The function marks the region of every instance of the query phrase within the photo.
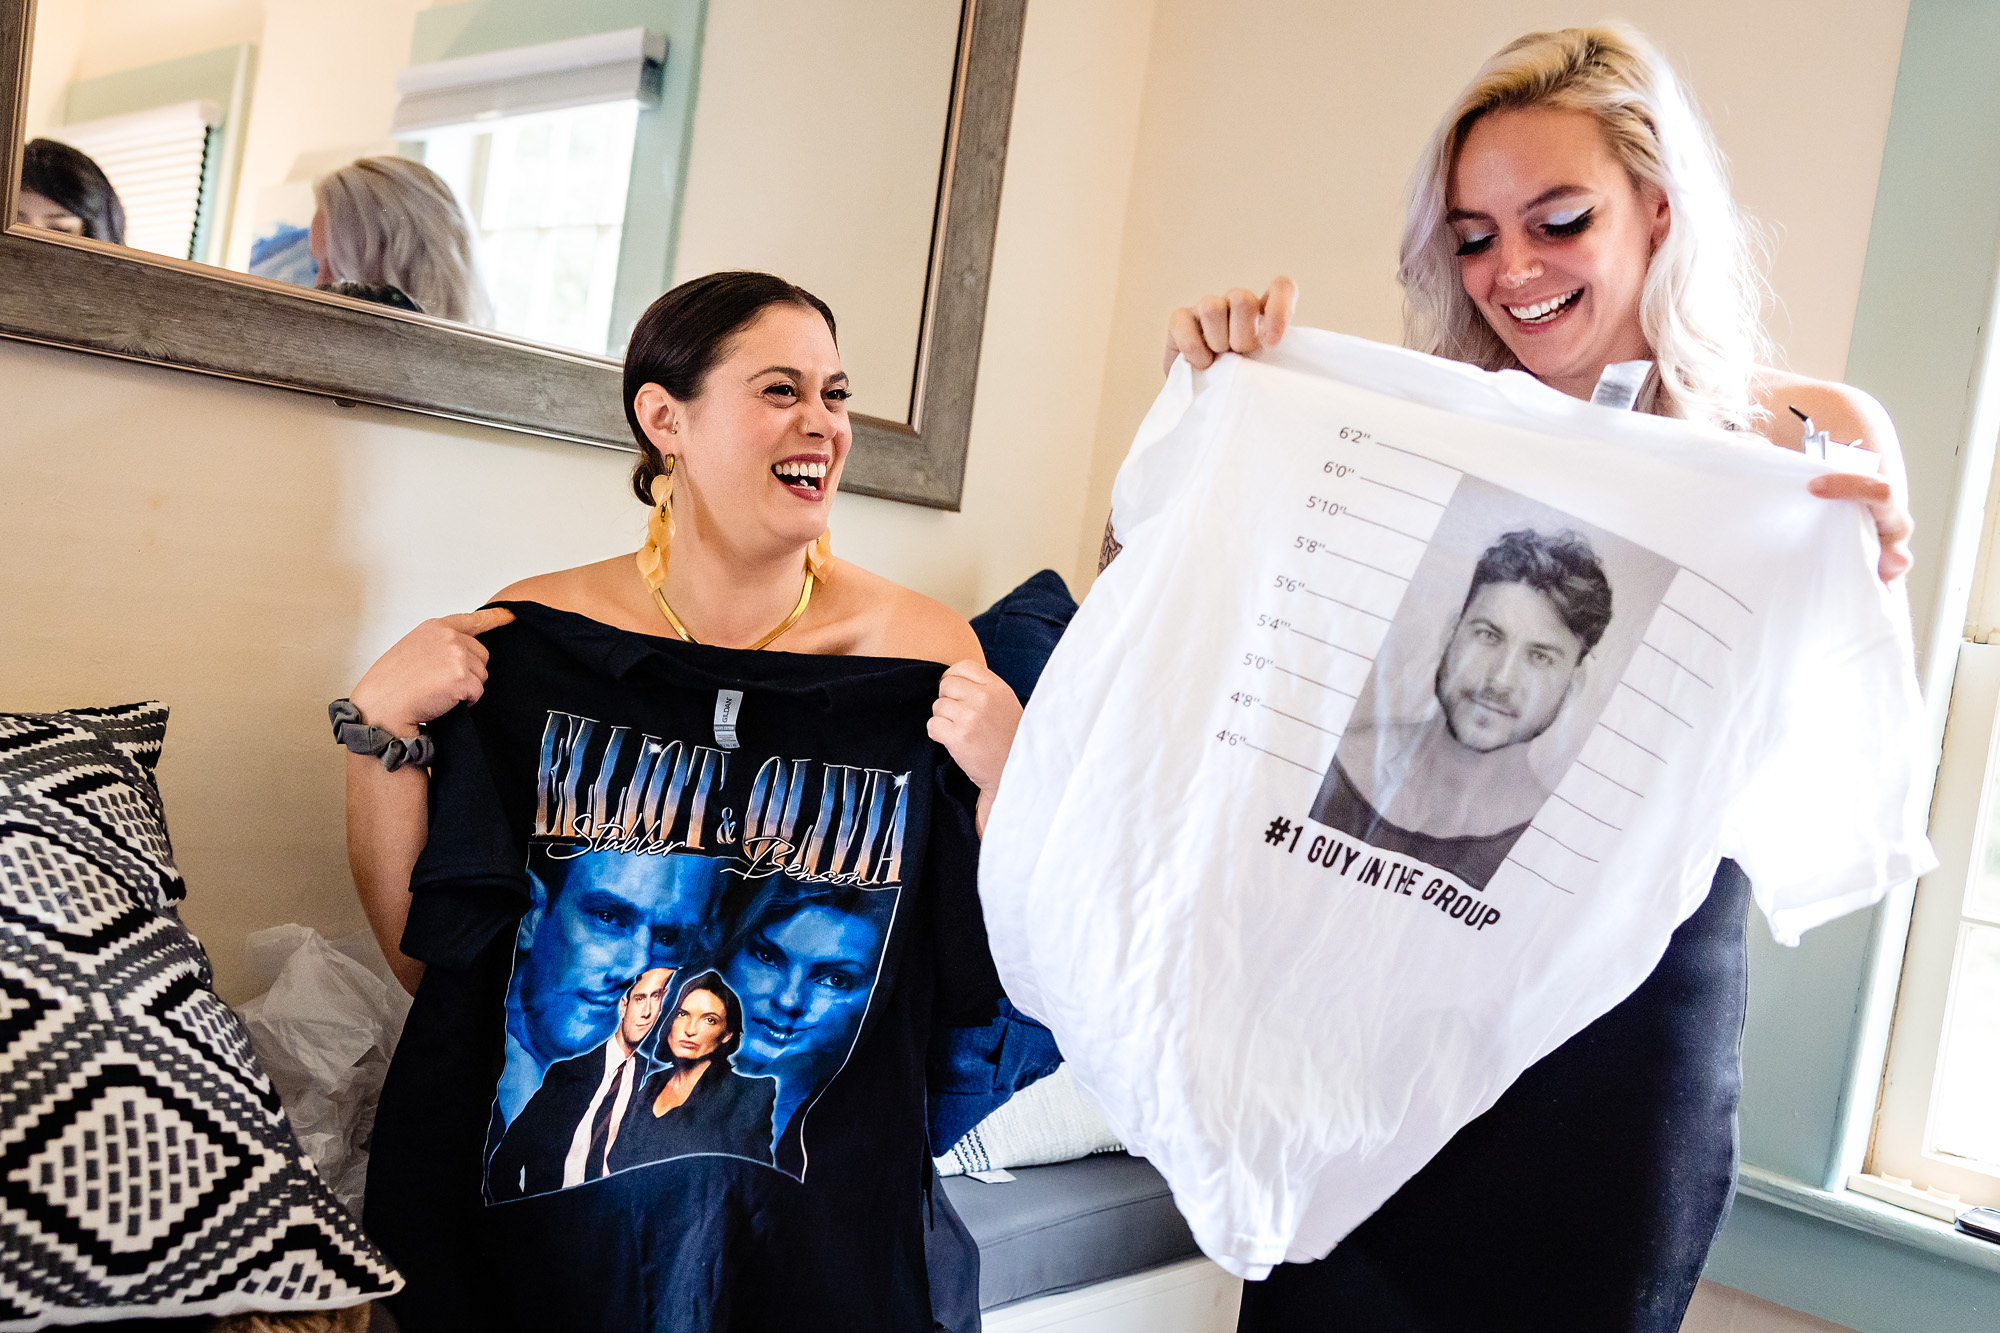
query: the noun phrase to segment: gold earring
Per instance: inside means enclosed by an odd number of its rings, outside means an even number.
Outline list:
[[[824,531],[808,548],[806,556],[807,567],[817,583],[825,583],[829,580],[831,558],[830,543],[830,529]]]
[[[676,458],[670,454],[665,456],[663,470],[650,483],[650,492],[655,505],[649,512],[646,542],[638,552],[636,558],[639,571],[650,588],[658,591],[667,571],[671,542],[675,533],[671,504]]]

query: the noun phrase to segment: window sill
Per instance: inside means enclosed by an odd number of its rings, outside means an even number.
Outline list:
[[[1739,1169],[1738,1190],[1755,1199],[1992,1273],[2000,1273],[2000,1246],[1958,1233],[1951,1225],[1853,1192],[1819,1189],[1761,1168],[1745,1165]]]

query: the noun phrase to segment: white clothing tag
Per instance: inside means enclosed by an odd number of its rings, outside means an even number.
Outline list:
[[[743,691],[724,689],[717,692],[713,723],[714,732],[718,745],[724,749],[740,748],[735,723],[740,713],[743,697]]]
[[[990,1170],[965,1172],[968,1177],[987,1184],[1010,1183],[1016,1178],[1006,1169],[995,1168]]]
[[[1595,387],[1590,401],[1594,404],[1620,410],[1630,410],[1634,408],[1653,368],[1650,360],[1634,360],[1606,365]]]

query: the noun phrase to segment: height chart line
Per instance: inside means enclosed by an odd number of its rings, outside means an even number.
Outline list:
[[[1409,497],[1442,509],[1448,507],[1448,501],[1440,501],[1413,491],[1384,482],[1368,476],[1364,473],[1357,471],[1354,475],[1357,480],[1402,494]]]
[[[1562,892],[1574,896],[1574,891],[1570,889],[1522,862],[1517,860],[1510,856],[1502,863],[1513,865],[1523,870]]]
[[[1692,569],[1685,566],[1680,566],[1681,571],[1706,584],[1734,602],[1747,613],[1754,615],[1755,611],[1740,598],[1721,585]]]
[[[1659,603],[1660,608],[1677,616],[1727,650],[1734,651],[1730,644],[1691,616],[1668,603],[1663,601]]]
[[[1588,810],[1558,793],[1552,792],[1552,797],[1575,810],[1580,814],[1599,823],[1615,832],[1623,832],[1622,827],[1614,824],[1598,815]]]
[[[1387,623],[1393,620],[1391,616],[1375,612],[1327,594],[1318,592],[1306,586],[1301,582],[1298,590],[1318,599],[1325,600],[1359,613]]]
[[[1708,681],[1676,658],[1648,641],[1641,639],[1639,646],[1650,649],[1658,655],[1705,687],[1713,689],[1712,683]]]
[[[1418,542],[1427,546],[1431,539],[1417,536],[1385,523],[1361,515],[1348,508],[1344,507],[1339,511],[1339,515],[1378,527],[1409,540]]]
[[[1612,784],[1641,800],[1646,799],[1645,794],[1611,777],[1607,774],[1578,758],[1576,765]]]
[[[1408,583],[1411,576],[1405,576],[1347,555],[1334,549],[1330,545],[1321,544],[1318,549],[1320,553],[1331,555],[1380,573],[1404,583]]]

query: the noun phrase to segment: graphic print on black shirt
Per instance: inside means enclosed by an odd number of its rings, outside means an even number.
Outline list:
[[[852,1053],[878,977],[900,897],[911,774],[774,755],[757,758],[727,745],[734,730],[719,721],[709,737],[663,736],[551,709],[543,731],[527,866],[530,904],[517,929],[515,961],[506,997],[505,1063],[495,1093],[487,1160],[487,1196],[496,1203],[582,1185],[614,1173],[697,1153],[740,1157],[804,1178],[804,1114]]]
[[[1621,732],[1605,712],[1614,700],[1649,711],[1663,708],[1624,678],[1680,567],[1645,548],[1509,489],[1409,456],[1435,472],[1423,480],[1449,485],[1448,499],[1397,490],[1399,527],[1377,522],[1384,544],[1426,543],[1408,579],[1352,561],[1334,635],[1354,643],[1335,673],[1366,674],[1309,816],[1334,831],[1308,850],[1312,860],[1372,882],[1395,882],[1478,932],[1499,922],[1503,911],[1480,896],[1526,834],[1542,842],[1515,860],[1531,873],[1550,856],[1574,855],[1533,823],[1573,765],[1580,763],[1615,788],[1626,764],[1652,762],[1650,749]],[[1581,756],[1599,729],[1618,753],[1595,770]],[[1349,840],[1442,873],[1442,878],[1362,854]],[[1334,697],[1358,687],[1341,678],[1323,685]]]

